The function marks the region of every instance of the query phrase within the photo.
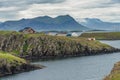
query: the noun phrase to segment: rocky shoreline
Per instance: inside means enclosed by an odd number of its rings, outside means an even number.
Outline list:
[[[42,69],[44,67],[42,66],[38,65],[24,64],[20,65],[22,66],[12,67],[8,67],[6,66],[0,67],[0,77],[6,76],[9,75],[18,74],[19,73],[26,72],[38,69]]]
[[[13,56],[13,55],[2,53],[0,53],[0,77],[7,76],[7,75],[11,75],[23,72],[32,71],[32,70],[41,69],[45,67],[40,65],[35,65],[34,63],[34,65],[29,63],[29,62],[21,58]]]
[[[78,56],[82,56],[97,55],[102,54],[115,52],[119,52],[120,50],[112,47],[108,45],[101,43],[100,42],[96,40],[97,41],[89,41],[85,38],[65,37],[52,36],[37,34],[28,34],[16,33],[13,33],[9,34],[0,34],[0,50],[6,52],[12,52],[13,55],[23,58],[31,60],[34,59],[43,59],[56,58],[71,57]]]
[[[87,51],[80,53],[68,54],[67,56],[66,54],[62,55],[56,55],[58,56],[53,55],[41,56],[37,55],[39,56],[29,56],[31,55],[23,56],[18,56],[27,60],[33,61],[36,60],[47,60],[60,59],[73,57],[77,57],[88,56],[100,55],[105,54],[110,54],[115,52],[117,52],[115,53],[120,52],[120,49],[119,49],[114,48],[110,50],[106,50],[92,51]]]

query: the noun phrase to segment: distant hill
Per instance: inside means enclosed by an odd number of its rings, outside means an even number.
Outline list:
[[[87,18],[83,19],[82,20],[80,19],[78,20],[80,24],[81,24],[88,27],[89,28],[95,29],[106,30],[120,30],[120,23],[106,22],[103,21],[99,19],[95,18]]]
[[[62,31],[69,31],[78,30],[76,31],[81,30],[79,31],[83,30],[87,30],[88,28],[80,24],[76,21],[75,20],[75,19],[68,15],[62,15],[64,16],[59,16],[55,18],[52,18],[48,16],[38,17],[30,19],[23,19],[16,21],[7,21],[3,23],[0,24],[0,29],[3,30],[17,30],[17,31],[26,27],[30,27],[38,31],[51,31],[53,30],[57,31],[55,30]]]

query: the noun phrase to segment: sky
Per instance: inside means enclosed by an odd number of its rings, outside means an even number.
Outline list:
[[[23,18],[31,18],[39,16],[43,16],[47,15],[53,17],[55,17],[59,15],[70,15],[76,19],[83,18],[98,18],[104,21],[113,22],[120,22],[120,0],[0,0],[0,21],[15,20],[17,20]]]

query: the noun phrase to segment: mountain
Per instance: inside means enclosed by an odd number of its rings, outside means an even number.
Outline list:
[[[38,31],[49,31],[53,30],[64,31],[69,31],[78,30],[76,31],[81,30],[85,30],[89,29],[80,24],[76,21],[75,20],[75,19],[68,15],[62,15],[64,16],[60,16],[53,18],[52,18],[48,16],[38,17],[30,19],[23,19],[16,21],[7,21],[3,23],[0,24],[0,29],[3,30],[18,30],[22,29],[26,27],[30,27]]]
[[[85,19],[80,19],[78,20],[80,24],[81,24],[88,27],[89,28],[103,30],[120,30],[120,23],[106,22],[103,21],[99,19],[95,18],[83,18]]]

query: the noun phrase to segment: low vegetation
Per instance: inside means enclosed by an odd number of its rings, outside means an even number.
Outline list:
[[[84,33],[79,37],[86,37],[84,38],[94,37],[99,40],[120,40],[120,32],[100,32],[98,33]]]
[[[114,67],[111,72],[104,80],[120,80],[120,62],[119,62],[115,64]]]
[[[26,60],[22,59],[18,57],[16,57],[10,54],[6,53],[1,53],[0,51],[0,67],[5,66],[3,65],[11,66],[15,66],[13,67],[18,66],[19,66],[23,64],[26,64],[27,63]]]
[[[0,52],[0,77],[13,74],[22,72],[27,71],[34,70],[35,69],[39,69],[43,67],[41,66],[31,65],[30,63],[25,60],[18,57],[16,57],[10,54],[4,52]]]

